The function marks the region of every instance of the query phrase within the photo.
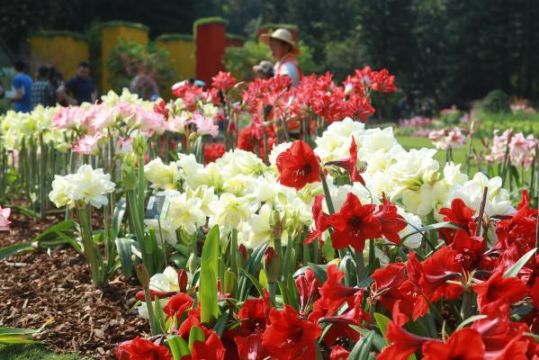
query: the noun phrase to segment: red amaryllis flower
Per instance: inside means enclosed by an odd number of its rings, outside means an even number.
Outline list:
[[[167,347],[156,344],[151,341],[137,337],[138,338],[123,342],[117,347],[115,352],[117,360],[172,360],[172,357]]]
[[[504,278],[501,271],[497,270],[494,274],[493,273],[487,281],[473,285],[473,289],[476,293],[478,295],[477,300],[479,308],[481,309],[493,302],[497,300],[502,299],[509,304],[512,304],[518,301],[528,294],[528,289],[525,283],[521,279],[510,277]]]
[[[415,256],[409,256],[409,261],[408,271],[410,274],[410,267],[415,268],[418,273],[419,278],[419,284],[423,293],[431,302],[435,302],[442,298],[449,300],[458,298],[462,294],[463,288],[459,283],[448,282],[448,280],[458,280],[461,275],[462,267],[457,261],[458,252],[445,246],[435,252],[432,256],[428,258],[419,265]],[[412,267],[411,263],[416,263]]]
[[[328,162],[327,165],[333,165],[341,167],[346,170],[349,176],[351,182],[359,182],[363,185],[365,185],[365,182],[358,169],[357,168],[357,145],[353,136],[352,137],[351,145],[349,150],[350,154],[350,157],[346,159],[342,160]]]
[[[421,271],[415,271],[410,263],[395,263],[389,264],[385,267],[376,270],[372,275],[374,282],[373,286],[374,292],[373,296],[389,311],[392,313],[392,318],[395,323],[400,326],[404,325],[411,319],[416,320],[428,311],[428,303],[423,295],[420,287],[418,284]],[[414,252],[408,256],[415,257]]]
[[[225,72],[221,71],[219,73],[212,78],[212,87],[223,92],[233,87],[237,81],[229,72]]]
[[[396,244],[400,244],[401,242],[399,232],[403,230],[407,225],[406,221],[402,216],[398,214],[397,207],[388,200],[384,194],[383,198],[382,203],[378,208],[374,215],[374,216],[378,221],[380,223],[382,235],[388,240]]]
[[[200,341],[194,341],[193,348],[191,354],[191,360],[224,360],[226,351],[221,341],[215,332],[212,331],[209,335],[209,337],[206,333],[206,338],[204,342]]]
[[[393,321],[389,321],[386,334],[386,338],[390,343],[390,345],[383,348],[381,353],[378,355],[377,360],[407,360],[409,356],[421,348],[424,343],[429,340],[428,338],[420,337],[410,333],[398,326]]]
[[[240,309],[237,316],[241,323],[241,329],[246,335],[255,332],[263,331],[266,327],[266,321],[267,321],[270,309],[269,294],[265,290],[262,298],[250,299],[246,300]]]
[[[293,187],[298,190],[302,188],[308,183],[312,183],[320,181],[320,167],[319,162],[312,148],[306,143],[300,140],[296,140],[292,145],[292,146],[278,156],[276,162],[279,173],[279,180],[283,185]]]
[[[329,224],[333,227],[334,231],[332,235],[333,247],[336,249],[342,249],[349,245],[355,248],[357,251],[362,252],[364,248],[364,244],[367,239],[373,239],[381,237],[382,233],[381,225],[374,215],[375,205],[373,204],[362,205],[359,199],[353,193],[349,193],[339,212],[330,216],[329,220]]]
[[[238,336],[234,337],[237,348],[239,359],[260,360],[268,358],[269,355],[262,345],[262,333],[256,333],[246,336]]]
[[[215,161],[223,156],[226,150],[224,144],[220,143],[212,143],[210,144],[205,144],[204,147],[204,164],[208,165],[207,164]]]
[[[312,320],[317,320],[321,317],[333,315],[341,306],[343,303],[347,302],[349,306],[353,304],[353,297],[360,289],[346,286],[341,283],[344,277],[344,273],[337,268],[336,264],[332,264],[327,267],[327,279],[319,289],[320,297],[313,305],[314,311],[310,318]]]
[[[464,230],[470,235],[475,235],[477,226],[474,218],[475,212],[474,210],[466,206],[463,200],[456,198],[451,203],[451,208],[444,208],[440,209],[439,214],[444,215],[443,220],[448,221],[458,226]],[[451,243],[456,232],[456,229],[443,228],[439,230],[440,236],[444,239],[447,244]]]
[[[319,292],[320,282],[311,269],[307,269],[304,274],[298,276],[295,280],[297,290],[300,304],[300,312],[302,315],[305,314],[308,307],[311,304],[319,297]]]
[[[169,109],[167,109],[166,104],[167,103],[163,100],[161,100],[155,104],[154,105],[153,109],[154,111],[155,112],[162,115],[166,118],[168,118],[169,114]]]
[[[331,350],[330,356],[330,360],[347,360],[349,356],[349,351],[342,347],[343,346],[335,345]]]
[[[475,330],[480,334],[485,345],[485,359],[507,360],[514,359],[526,359],[526,355],[529,345],[527,339],[523,338],[524,332],[529,331],[528,326],[521,322],[516,322],[510,321],[510,307],[502,298],[491,304],[488,307],[483,309],[482,314],[488,318],[479,320],[473,323],[471,328]]]
[[[490,258],[483,256],[486,245],[482,237],[474,236],[470,236],[464,229],[458,229],[454,235],[452,241],[451,248],[459,252],[458,253],[455,259],[462,267],[466,271],[471,271],[480,265],[485,265],[489,266]]]
[[[175,315],[177,318],[181,318],[184,313],[193,305],[194,301],[190,296],[184,293],[178,293],[171,298],[162,310],[170,317]]]
[[[310,243],[316,239],[321,239],[322,234],[329,228],[329,222],[328,224],[329,215],[325,214],[322,209],[323,208],[322,204],[324,197],[320,195],[315,197],[314,202],[312,208],[313,217],[315,225],[315,229],[309,236],[305,241],[306,245]]]
[[[284,310],[271,309],[269,316],[270,325],[266,329],[262,338],[262,344],[272,358],[282,360],[289,360],[301,358],[310,359],[315,359],[315,342],[321,333],[321,328],[316,324],[299,318],[295,310],[290,305],[285,305]]]
[[[371,87],[372,90],[381,92],[386,93],[391,93],[396,91],[398,89],[394,83],[395,79],[395,75],[391,75],[387,69],[382,69],[377,72],[372,72]]]
[[[474,360],[483,360],[485,355],[485,346],[480,334],[474,330],[469,328],[465,328],[456,331],[448,338],[446,342],[434,341],[429,341],[423,344],[422,349],[424,360],[449,360],[453,359]]]

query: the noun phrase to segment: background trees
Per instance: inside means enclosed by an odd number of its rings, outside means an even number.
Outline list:
[[[82,1],[45,0],[38,2],[27,0],[9,0],[0,7],[0,38],[10,53],[17,54],[29,32],[39,29],[61,29],[84,31],[92,21],[123,20],[142,22],[150,27],[152,36],[167,32],[192,32],[192,22],[198,17],[218,15],[228,19],[231,32],[253,39],[259,25],[266,23],[290,23],[299,26],[302,41],[310,48],[319,71],[332,71],[339,80],[358,67],[368,63],[377,68],[386,67],[396,74],[399,87],[416,103],[428,98],[439,107],[455,104],[466,105],[472,100],[483,97],[491,90],[500,89],[510,94],[535,99],[539,93],[539,20],[539,2],[534,0],[345,0],[337,2],[329,0],[164,0],[153,3],[141,0],[118,0],[113,2],[102,0]]]

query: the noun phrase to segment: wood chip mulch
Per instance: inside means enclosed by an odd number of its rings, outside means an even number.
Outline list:
[[[55,321],[46,327],[42,334],[36,335],[36,340],[41,341],[53,350],[59,352],[75,352],[97,359],[114,359],[114,347],[120,342],[150,332],[146,321],[138,317],[134,308],[135,294],[138,288],[135,282],[128,283],[122,275],[110,280],[110,286],[102,290],[94,288],[91,284],[89,269],[83,257],[71,248],[60,248],[48,253],[36,251],[18,254],[0,261],[0,326],[31,328],[38,328],[51,318]],[[28,241],[56,221],[54,217],[45,222],[30,220],[18,214],[13,214],[10,234],[0,232],[0,248],[17,242]]]

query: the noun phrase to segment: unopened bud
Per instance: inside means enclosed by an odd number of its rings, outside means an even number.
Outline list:
[[[142,135],[138,135],[133,138],[132,143],[132,147],[134,152],[137,156],[138,157],[143,157],[147,150],[147,141]]]
[[[178,271],[178,280],[179,288],[180,292],[186,292],[187,288],[188,280],[188,275],[184,268]]]
[[[264,269],[266,273],[269,282],[276,282],[279,280],[280,276],[281,259],[273,247],[268,247],[264,254],[263,261]]]
[[[137,181],[137,177],[135,169],[135,159],[133,154],[128,154],[130,155],[125,156],[121,169],[121,178],[124,186],[126,190],[134,190],[136,186]]]

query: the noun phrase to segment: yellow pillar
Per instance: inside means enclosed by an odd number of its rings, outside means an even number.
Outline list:
[[[195,77],[195,44],[193,38],[193,36],[185,34],[164,34],[155,39],[155,45],[168,51],[170,55],[170,63],[176,73],[176,77],[175,81],[179,81]]]
[[[108,68],[108,61],[113,48],[116,46],[118,39],[134,41],[144,45],[148,44],[148,27],[137,23],[115,21],[102,24],[102,62],[101,66],[102,74],[102,92],[107,92],[111,89],[110,80],[110,76]]]
[[[89,46],[84,36],[80,34],[66,31],[43,31],[32,34],[29,39],[31,52],[32,66],[34,69],[43,65],[52,65],[63,75],[64,79],[68,79],[74,76],[76,73],[78,65],[81,61],[89,61]]]

